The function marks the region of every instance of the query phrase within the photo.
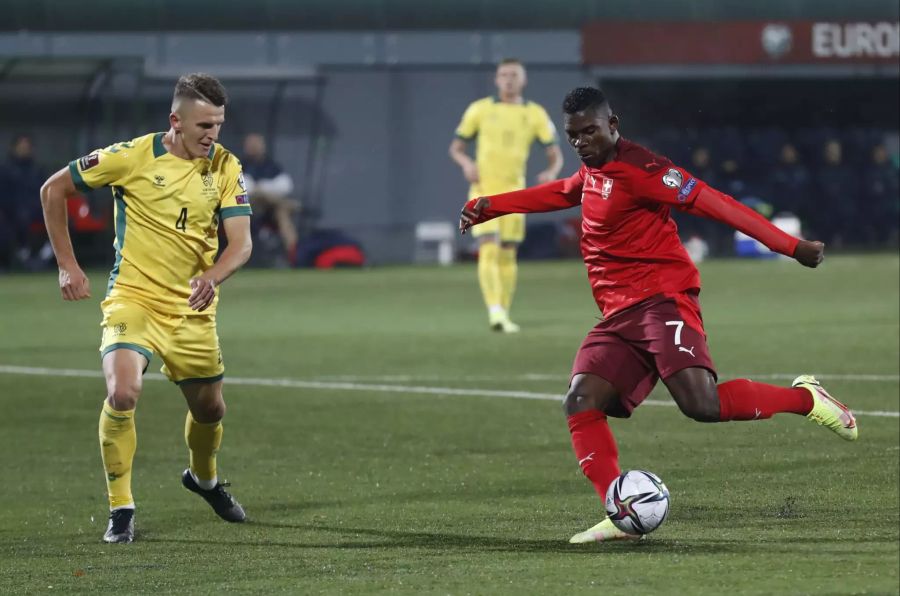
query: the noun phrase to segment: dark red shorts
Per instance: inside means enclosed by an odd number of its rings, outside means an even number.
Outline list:
[[[633,410],[646,398],[660,378],[664,379],[685,368],[704,367],[716,376],[715,366],[710,356],[703,327],[697,293],[685,293],[672,296],[656,295],[615,314],[595,326],[587,335],[575,358],[571,375],[587,373],[596,375],[610,382],[619,392],[619,400],[608,408],[607,414],[618,417],[630,417]]]

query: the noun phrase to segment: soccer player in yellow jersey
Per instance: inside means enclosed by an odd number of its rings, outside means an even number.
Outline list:
[[[464,176],[471,184],[468,199],[525,188],[525,171],[530,149],[535,140],[545,146],[548,167],[537,175],[537,183],[543,183],[555,180],[563,164],[554,125],[543,107],[523,98],[522,93],[527,81],[525,68],[517,59],[506,59],[497,66],[495,79],[498,95],[477,100],[467,107],[449,149],[450,157],[461,167]],[[478,276],[483,297],[488,310],[489,324],[493,330],[511,333],[519,331],[519,327],[510,320],[509,312],[516,285],[517,273],[516,252],[525,235],[525,215],[511,214],[472,227],[472,234],[479,240]],[[467,153],[467,144],[478,138],[474,161]]]
[[[46,225],[59,266],[59,284],[64,301],[89,298],[91,287],[75,256],[67,229],[66,198],[81,190],[110,186],[115,202],[115,260],[102,305],[102,337],[100,352],[107,393],[100,416],[99,436],[111,510],[105,542],[128,543],[134,539],[134,501],[131,490],[131,468],[136,446],[134,412],[142,387],[142,375],[155,353],[161,359],[163,372],[179,386],[189,406],[184,430],[191,463],[182,475],[182,485],[204,498],[221,518],[234,523],[245,520],[244,510],[217,478],[216,455],[222,441],[222,421],[225,411],[222,390],[224,369],[216,328],[217,287],[246,262],[251,254],[250,210],[239,160],[216,142],[225,118],[226,91],[217,78],[204,74],[183,75],[176,83],[167,132],[150,134],[100,149],[70,163],[47,180],[40,191]],[[223,227],[229,244],[216,261],[219,226]]]

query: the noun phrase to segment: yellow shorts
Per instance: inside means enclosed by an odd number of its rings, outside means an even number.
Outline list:
[[[525,237],[525,214],[516,213],[503,216],[477,225],[472,227],[471,232],[474,237],[478,237],[491,234],[499,235],[501,242],[521,243]]]
[[[154,353],[158,354],[163,363],[160,371],[176,384],[211,383],[224,378],[224,367],[216,327],[215,315],[199,313],[186,316],[166,315],[139,301],[118,297],[105,299],[101,305],[103,316],[102,327],[101,358],[113,350],[128,349],[139,352],[150,361]]]
[[[509,214],[472,227],[470,232],[475,238],[487,235],[498,235],[501,242],[522,243],[525,237],[525,214]],[[482,181],[477,184],[473,184],[470,188],[468,197],[469,199],[519,190],[521,186],[514,183],[494,181]]]

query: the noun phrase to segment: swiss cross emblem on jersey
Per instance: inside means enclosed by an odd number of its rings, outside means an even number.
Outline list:
[[[608,200],[613,188],[613,180],[609,178],[603,177],[602,180],[601,191],[601,195],[604,200]]]
[[[600,178],[599,193],[603,200],[608,200],[612,192],[614,183],[613,179],[602,176]],[[597,180],[593,175],[588,175],[584,188],[585,192],[589,188],[591,192],[597,192],[598,188]],[[584,199],[584,191],[582,194],[582,202]]]

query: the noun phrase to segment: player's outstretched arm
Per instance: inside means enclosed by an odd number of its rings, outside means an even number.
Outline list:
[[[824,259],[824,244],[820,242],[801,240],[790,235],[781,230],[757,212],[728,196],[710,187],[704,187],[699,193],[690,209],[695,214],[714,219],[742,232],[762,243],[773,251],[794,258],[802,265],[813,268],[818,266]]]
[[[566,209],[579,205],[583,181],[579,172],[569,178],[557,180],[544,184],[520,190],[470,200],[465,204],[460,217],[460,230],[463,234],[472,226],[506,214],[515,213],[531,213],[546,212]]]
[[[721,222],[757,240],[773,251],[796,259],[801,264],[808,267],[816,267],[824,260],[824,243],[812,242],[793,237],[780,229],[754,210],[692,176],[683,169],[668,164],[648,171],[636,169],[632,171],[631,181],[638,194],[653,201],[673,206],[680,210]]]
[[[209,307],[215,298],[215,289],[243,265],[248,261],[252,251],[252,242],[249,216],[237,216],[224,219],[223,224],[228,244],[214,265],[201,275],[190,280],[190,285],[192,292],[188,300],[190,306],[193,310],[202,311]]]
[[[67,198],[78,194],[68,167],[58,171],[45,181],[40,190],[40,196],[43,210],[45,225],[59,267],[59,287],[64,300],[79,300],[90,297],[90,286],[89,281],[77,262],[68,229],[67,212]]]

